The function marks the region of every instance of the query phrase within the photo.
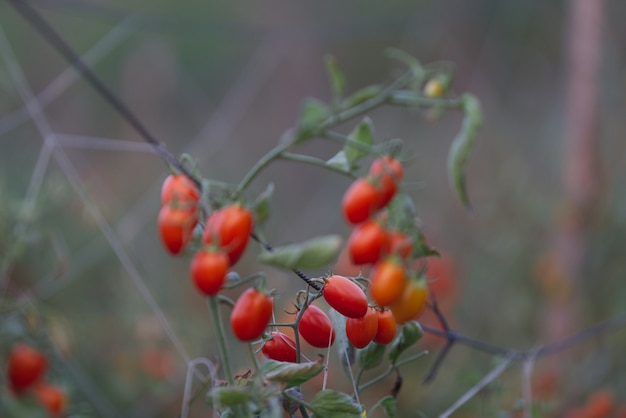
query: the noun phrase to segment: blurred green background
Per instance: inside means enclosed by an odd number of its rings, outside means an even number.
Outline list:
[[[592,142],[597,151],[593,213],[581,226],[566,188],[568,103],[570,96],[568,46],[582,33],[571,28],[572,2],[489,0],[294,2],[54,1],[31,2],[78,52],[94,51],[90,66],[174,154],[190,153],[203,176],[234,183],[295,124],[302,99],[310,95],[328,102],[331,96],[322,57],[332,53],[345,73],[349,92],[370,84],[390,81],[402,66],[384,57],[385,47],[400,47],[425,63],[444,60],[455,64],[454,93],[473,92],[481,101],[485,120],[468,166],[467,181],[474,212],[467,214],[449,190],[445,157],[462,119],[454,111],[435,121],[428,112],[386,107],[372,113],[378,140],[404,139],[406,187],[414,198],[428,241],[454,263],[458,290],[449,318],[461,332],[500,345],[528,350],[552,338],[553,307],[566,307],[570,326],[577,330],[622,312],[625,298],[623,248],[626,230],[624,108],[626,97],[626,28],[622,25],[626,3],[604,1],[598,64],[596,119]],[[21,109],[23,104],[9,69],[17,64],[34,92],[53,96],[60,84],[50,85],[69,66],[5,1],[0,2],[0,28],[15,57],[4,55],[0,65],[0,256],[3,260],[1,297],[44,320],[60,355],[53,375],[71,391],[73,412],[118,417],[170,417],[179,414],[186,366],[144,295],[149,293],[190,357],[217,357],[205,301],[193,290],[188,273],[189,256],[172,259],[162,249],[155,225],[159,207],[159,188],[168,171],[162,161],[143,147],[140,137],[82,79],[71,83],[43,112],[63,146],[71,166],[53,157],[48,164],[40,161],[43,137]],[[263,230],[275,246],[329,233],[349,234],[338,205],[349,180],[313,167],[277,161],[253,182],[250,195],[262,192],[270,181],[276,184],[271,217]],[[558,368],[555,394],[543,413],[549,417],[583,403],[588,394],[605,387],[619,400],[626,397],[623,333],[618,332],[567,351]],[[435,355],[405,369],[398,416],[439,415],[495,365],[493,357],[457,345],[431,385],[421,385]],[[522,368],[517,365],[464,407],[457,416],[510,416],[522,394]],[[261,269],[267,272],[269,286],[280,290],[275,306],[286,309],[302,284],[291,274],[258,265],[254,256],[261,250],[253,243],[237,268],[242,277]],[[575,273],[564,278],[558,273],[562,231],[572,224],[585,248]],[[315,141],[302,147],[302,152],[329,159],[338,149],[332,142]],[[15,316],[4,315],[0,342],[3,354],[13,336]],[[97,138],[124,139],[128,149],[111,151],[98,146]],[[329,386],[349,391],[349,381],[337,372]],[[389,393],[392,378],[367,395],[367,400]],[[551,357],[536,362],[535,375],[550,369]],[[250,366],[244,350],[237,351],[241,372]],[[208,410],[197,401],[190,416],[204,416]],[[106,224],[117,248],[113,250],[97,218]],[[72,182],[83,190],[91,207],[75,192]],[[41,188],[29,187],[42,174]],[[347,133],[356,121],[341,128]]]

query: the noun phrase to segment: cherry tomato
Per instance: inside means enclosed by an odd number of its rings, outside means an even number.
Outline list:
[[[371,307],[369,307],[365,315],[360,318],[346,318],[346,332],[348,340],[355,348],[364,348],[371,342],[376,335],[378,326],[378,316],[375,309]]]
[[[33,389],[35,397],[39,404],[44,407],[52,417],[57,417],[61,415],[65,409],[66,399],[66,395],[62,389],[55,385],[43,382],[39,382]]]
[[[446,87],[440,78],[433,78],[428,80],[424,86],[423,91],[424,96],[430,98],[441,98],[445,93]]]
[[[369,172],[379,193],[379,197],[377,205],[377,209],[383,208],[389,203],[396,193],[398,188],[398,183],[403,179],[403,168],[400,162],[392,157],[388,156],[384,156],[373,161],[370,167]]]
[[[266,341],[263,346],[262,352],[267,358],[278,361],[291,362],[295,363],[297,356],[295,342],[282,332],[275,331],[271,333],[271,338]]]
[[[376,335],[374,336],[373,341],[378,344],[385,345],[390,343],[395,338],[397,330],[396,322],[390,310],[385,310],[383,311],[376,311],[378,324]]]
[[[422,280],[418,282],[411,280],[407,282],[407,283],[400,299],[390,307],[390,308],[395,319],[398,324],[403,324],[417,317],[423,310],[426,305],[428,297],[428,289],[426,283]]]
[[[200,250],[194,256],[191,263],[191,276],[196,287],[199,291],[208,296],[213,296],[217,294],[223,285],[230,263],[227,254],[222,251],[212,251]]]
[[[11,387],[16,393],[20,393],[31,386],[40,379],[45,372],[48,366],[47,358],[38,350],[24,343],[17,343],[12,349],[8,356],[7,366],[8,380]]]
[[[182,252],[185,247],[192,237],[193,230],[197,222],[196,214],[188,209],[173,205],[167,204],[161,207],[158,218],[158,227],[161,239],[165,247],[172,255],[176,255]]]
[[[351,234],[348,243],[348,247],[352,262],[357,265],[368,264],[375,264],[382,255],[388,251],[389,243],[389,238],[385,229],[377,222],[373,220],[368,220],[356,226]]]
[[[322,348],[326,348],[333,344],[335,339],[335,332],[332,324],[329,318],[321,309],[314,305],[309,305],[303,313],[298,326],[298,330],[303,339],[313,347]]]
[[[400,257],[405,260],[409,258],[413,251],[413,243],[411,238],[407,235],[400,231],[394,231],[388,231],[389,241],[389,249],[388,253],[392,255],[396,255]]]
[[[161,201],[162,205],[171,203],[172,202],[176,202],[180,204],[196,204],[200,199],[200,192],[192,180],[185,175],[181,174],[170,174],[165,180],[161,189]]]
[[[401,298],[406,282],[405,268],[392,257],[379,261],[374,267],[371,274],[369,291],[371,296],[375,303],[382,307],[391,305]]]
[[[375,213],[379,205],[380,194],[374,185],[367,179],[363,178],[359,178],[352,183],[343,196],[342,205],[344,216],[349,223],[353,224],[357,224],[366,220]]]
[[[368,304],[367,297],[361,288],[357,284],[343,276],[333,275],[327,279],[323,288],[323,296],[327,303],[341,314],[347,317],[358,318],[363,316],[367,312]]]
[[[249,341],[253,341],[261,337],[272,316],[273,304],[271,297],[265,293],[252,288],[250,288],[243,292],[236,302],[231,314],[230,321],[233,332],[238,339],[245,342]]]
[[[232,267],[240,258],[245,250],[251,233],[253,228],[253,218],[252,214],[248,209],[238,205],[229,205],[212,213],[207,222],[203,234],[203,242],[209,244],[213,242],[214,238],[219,237],[219,246],[223,248],[228,255]]]

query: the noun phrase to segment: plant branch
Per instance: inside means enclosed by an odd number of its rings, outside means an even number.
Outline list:
[[[353,174],[338,167],[330,165],[325,161],[308,155],[291,153],[287,152],[284,152],[279,155],[281,159],[303,163],[314,165],[323,168],[330,170],[349,177],[353,179],[356,178]]]

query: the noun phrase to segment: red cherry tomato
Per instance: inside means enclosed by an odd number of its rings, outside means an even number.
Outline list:
[[[182,205],[187,204],[192,205],[197,203],[200,199],[200,193],[194,182],[185,175],[181,174],[170,174],[165,180],[161,189],[161,201],[162,205],[171,203],[172,201]]]
[[[407,283],[400,299],[390,307],[390,308],[395,319],[398,324],[403,324],[417,317],[425,308],[428,297],[428,288],[424,280],[418,282],[411,280],[407,282]]]
[[[13,391],[19,394],[37,382],[43,376],[48,366],[47,358],[38,350],[24,343],[17,343],[12,349],[9,354],[7,365],[8,382]]]
[[[215,211],[211,214],[205,226],[203,234],[203,242],[207,244],[211,244],[215,238],[219,238],[218,243],[228,255],[232,267],[240,258],[245,250],[251,233],[253,228],[253,218],[252,214],[248,209],[238,205],[231,205]]]
[[[389,243],[389,238],[385,229],[377,222],[373,220],[368,220],[356,226],[351,234],[348,243],[348,247],[352,262],[357,265],[368,264],[375,264],[382,255],[388,251]]]
[[[173,205],[167,204],[160,208],[157,224],[162,242],[167,250],[173,255],[181,253],[192,237],[193,230],[197,222],[197,217],[194,212],[187,209]]]
[[[380,204],[378,204],[380,196],[379,192],[373,184],[365,178],[361,178],[354,181],[344,194],[342,202],[343,213],[346,220],[352,224],[358,224],[370,218],[376,211]]]
[[[360,318],[346,318],[346,333],[349,341],[355,348],[364,348],[371,342],[376,335],[378,326],[378,316],[374,308],[369,307],[365,315]]]
[[[262,352],[267,358],[278,361],[291,362],[295,363],[297,355],[294,341],[282,332],[275,331],[271,333],[271,338],[266,341],[263,346]]]
[[[39,382],[33,389],[35,398],[42,407],[47,410],[50,416],[57,417],[61,415],[65,409],[66,399],[66,395],[62,389],[55,385],[43,382]]]
[[[377,317],[378,325],[376,334],[373,339],[375,343],[383,345],[389,344],[395,338],[397,330],[396,322],[391,311],[389,310],[382,311],[377,311]]]
[[[357,284],[343,276],[335,275],[329,277],[326,281],[322,291],[324,298],[329,305],[346,317],[358,318],[363,316],[367,312],[368,306],[367,297],[363,291]]]
[[[298,326],[298,330],[303,339],[313,347],[322,348],[326,348],[333,344],[335,339],[335,332],[332,324],[329,318],[321,309],[314,305],[309,305],[303,313]]]
[[[372,298],[376,304],[382,307],[391,305],[401,298],[406,282],[406,277],[404,267],[392,258],[387,258],[375,264],[370,277],[370,285],[369,290]]]
[[[400,231],[388,231],[389,239],[389,249],[388,253],[392,255],[396,255],[404,259],[408,259],[413,252],[413,243],[411,237],[407,235]]]
[[[243,292],[236,302],[230,317],[231,327],[235,336],[242,342],[253,341],[260,338],[265,330],[272,316],[273,307],[273,303],[270,296],[253,288],[250,288]]]
[[[370,167],[369,173],[373,180],[380,194],[379,197],[377,209],[384,207],[388,204],[397,192],[398,184],[403,179],[403,167],[399,161],[389,156],[384,156],[373,161]]]
[[[194,256],[191,263],[191,276],[196,287],[199,291],[208,296],[213,296],[217,294],[222,287],[230,264],[228,257],[223,251],[212,251],[200,250]]]

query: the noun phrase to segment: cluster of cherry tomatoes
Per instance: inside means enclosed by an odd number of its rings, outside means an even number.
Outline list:
[[[10,352],[7,361],[7,373],[9,388],[16,396],[33,396],[36,401],[48,412],[49,416],[54,417],[60,416],[64,412],[66,401],[66,397],[64,391],[56,385],[49,383],[43,379],[48,367],[48,362],[46,356],[38,350],[25,343],[15,343]]]

